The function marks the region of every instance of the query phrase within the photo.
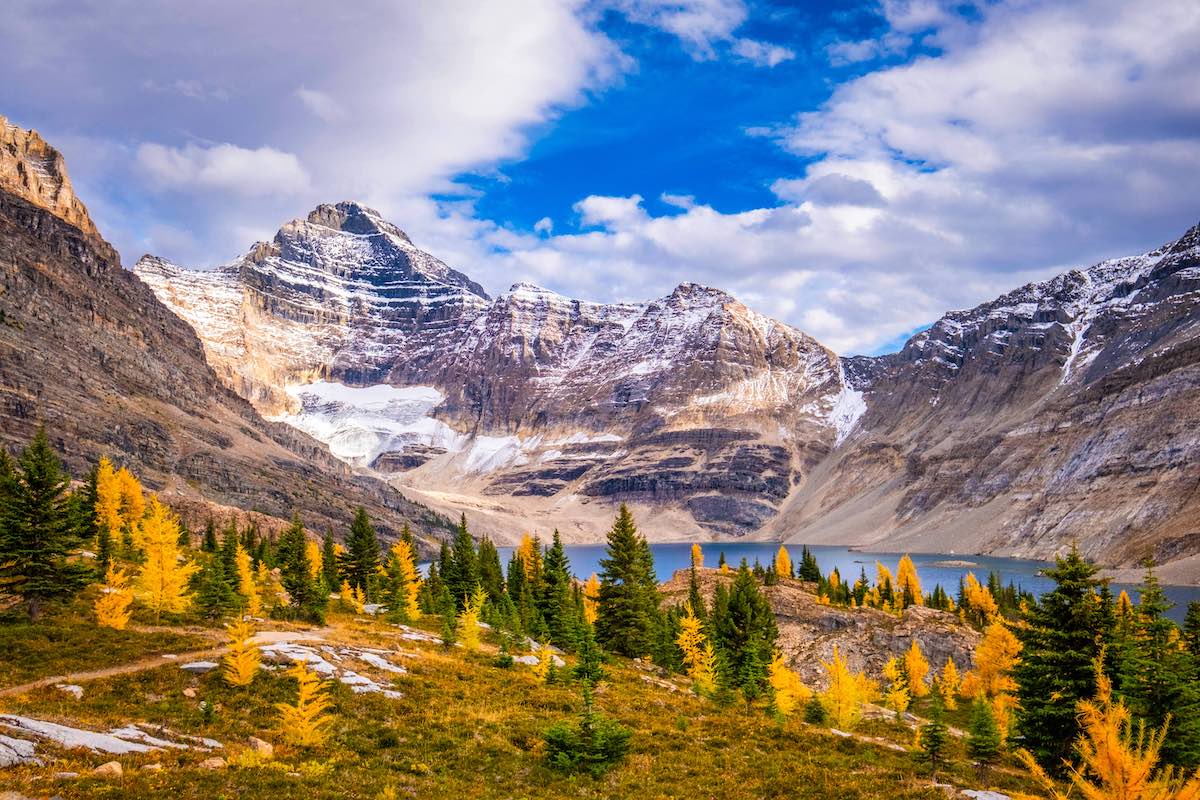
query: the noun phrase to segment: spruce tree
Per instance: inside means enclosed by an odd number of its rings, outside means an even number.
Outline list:
[[[551,546],[547,549],[543,564],[543,583],[538,601],[538,606],[549,632],[550,641],[563,648],[573,648],[578,617],[571,589],[572,579],[569,562],[564,550],[559,533],[555,529]]]
[[[607,650],[631,657],[644,656],[651,650],[658,611],[658,594],[652,556],[647,543],[638,532],[631,514],[623,503],[607,538],[606,557],[599,562],[601,567],[596,629],[597,638]]]
[[[492,605],[495,606],[499,604],[499,599],[505,593],[504,576],[498,552],[495,545],[486,535],[479,543],[478,552],[478,561],[480,577],[480,583],[487,594]]]
[[[932,702],[929,714],[929,721],[919,729],[919,737],[918,748],[915,755],[919,761],[929,765],[931,772],[931,778],[936,784],[938,766],[945,760],[948,747],[948,728],[944,720],[944,705],[939,691],[934,691],[932,695]]]
[[[595,638],[593,626],[582,622],[577,629],[574,645],[577,661],[572,670],[572,676],[576,679],[593,685],[603,680],[605,676],[602,664],[603,655]]]
[[[1200,668],[1200,601],[1193,600],[1188,605],[1183,628],[1183,639],[1187,648]]]
[[[1147,566],[1133,625],[1134,635],[1120,668],[1120,691],[1132,713],[1145,722],[1148,729],[1159,729],[1170,720],[1159,754],[1165,764],[1192,769],[1200,762],[1200,698],[1195,681],[1195,664],[1190,652],[1178,646],[1178,628],[1165,614],[1173,606],[1167,599],[1152,568]]]
[[[803,546],[802,551],[801,563],[797,575],[798,579],[802,581],[815,582],[820,581],[822,576],[816,559],[806,546]]]
[[[224,616],[235,607],[235,596],[228,577],[225,572],[223,560],[218,556],[211,556],[198,575],[195,603],[204,618],[211,620],[217,620]]]
[[[340,566],[345,579],[349,581],[350,585],[360,589],[372,600],[373,580],[380,562],[380,547],[375,530],[365,509],[360,506],[356,511],[346,542],[346,551],[342,556]]]
[[[322,544],[322,576],[326,587],[330,592],[335,591],[341,586],[341,576],[338,569],[336,545],[332,528],[327,528]]]
[[[724,677],[726,684],[741,689],[748,699],[756,698],[765,687],[767,665],[770,663],[778,631],[774,614],[744,559],[727,594],[721,591],[715,599],[711,619],[714,644],[721,654],[726,673]]]
[[[479,565],[474,542],[468,530],[465,514],[462,514],[450,552],[449,562],[442,575],[444,581],[457,607],[460,611],[480,581]]]
[[[289,596],[291,609],[294,614],[302,618],[322,623],[327,598],[312,578],[312,567],[308,556],[305,530],[298,516],[294,516],[291,524],[280,537],[277,549],[281,583]]]
[[[15,470],[6,454],[0,467],[0,586],[6,593],[20,597],[32,622],[38,620],[47,602],[72,596],[87,583],[92,570],[69,558],[83,543],[75,520],[72,516],[67,494],[69,478],[64,472],[43,428],[38,430],[30,444],[22,453]]]
[[[219,545],[214,520],[210,517],[206,524],[204,535],[202,539],[201,550],[204,552],[215,552],[219,549]]]
[[[967,755],[978,764],[982,772],[998,759],[1001,743],[1000,732],[990,704],[984,698],[976,698],[972,705],[968,738],[966,744]]]
[[[1070,758],[1079,732],[1076,708],[1078,701],[1093,697],[1096,684],[1094,665],[1110,633],[1101,628],[1100,602],[1095,590],[1099,583],[1095,577],[1097,568],[1083,559],[1073,546],[1069,554],[1056,560],[1056,566],[1044,573],[1057,583],[1055,589],[1043,595],[1025,614],[1025,624],[1015,631],[1022,644],[1021,658],[1012,673],[1017,683],[1020,704],[1017,715],[1017,727],[1025,746],[1048,771],[1062,771],[1064,760]]]

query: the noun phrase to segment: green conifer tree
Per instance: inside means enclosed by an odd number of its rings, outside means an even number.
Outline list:
[[[208,558],[197,575],[194,584],[196,588],[195,604],[205,619],[218,620],[234,609],[237,603],[229,578],[226,574],[223,561],[217,554]]]
[[[293,615],[316,622],[323,622],[327,596],[312,578],[312,570],[306,547],[306,533],[298,514],[280,537],[276,555],[279,565],[281,582],[290,599],[290,610]]]
[[[572,590],[572,579],[569,562],[558,531],[554,529],[552,542],[543,559],[543,583],[537,605],[548,630],[550,641],[560,647],[569,648],[574,646],[579,619]]]
[[[932,699],[928,722],[920,728],[918,748],[915,754],[919,761],[930,766],[932,782],[937,783],[937,772],[939,765],[945,761],[948,748],[948,728],[944,720],[944,704],[939,691],[935,689],[931,695]]]
[[[801,563],[797,575],[798,579],[802,581],[817,582],[821,580],[822,575],[815,557],[806,546],[802,546],[802,552]]]
[[[607,538],[606,557],[601,560],[600,587],[597,608],[596,636],[607,650],[631,657],[646,655],[650,651],[658,612],[658,592],[652,557],[648,544],[638,532],[632,516],[623,503]]]
[[[47,602],[72,596],[84,587],[91,576],[91,568],[69,558],[84,543],[70,509],[67,493],[69,480],[42,427],[22,453],[15,469],[6,453],[0,463],[0,590],[20,598],[31,621],[39,620]]]
[[[479,564],[474,541],[469,532],[465,515],[462,513],[449,556],[449,560],[443,569],[442,578],[453,599],[457,609],[461,610],[476,586],[480,584]]]
[[[968,738],[966,744],[967,755],[979,765],[981,772],[997,761],[1002,743],[999,729],[990,703],[978,697],[972,705]]]
[[[723,677],[727,685],[741,689],[748,698],[757,697],[765,689],[766,667],[770,662],[778,631],[774,614],[744,559],[727,594],[721,591],[716,595],[710,621],[713,631],[714,646],[720,652],[726,673]]]
[[[376,532],[365,509],[360,506],[356,511],[346,542],[346,552],[342,554],[340,566],[342,573],[351,586],[361,589],[370,600],[375,600],[372,593],[374,587],[373,580],[380,562],[380,547]]]
[[[582,621],[577,628],[576,639],[574,646],[577,660],[572,670],[572,676],[577,680],[586,682],[594,685],[604,679],[605,675],[603,668],[603,655],[595,638],[593,626]]]
[[[202,539],[201,550],[208,553],[216,552],[219,548],[219,544],[214,520],[210,517],[206,524],[204,535]]]
[[[480,584],[488,596],[491,606],[499,606],[499,600],[505,593],[504,574],[497,549],[491,539],[485,536],[479,543],[478,552],[478,560],[480,579]]]
[[[333,592],[337,591],[341,584],[341,577],[338,567],[336,545],[332,528],[327,528],[322,543],[322,578],[328,591]],[[407,531],[407,524],[404,529]]]

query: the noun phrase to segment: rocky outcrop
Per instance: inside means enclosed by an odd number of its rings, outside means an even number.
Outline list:
[[[848,608],[818,604],[813,584],[783,578],[778,584],[761,587],[775,614],[779,630],[778,645],[790,665],[809,687],[824,688],[827,684],[827,675],[820,662],[831,661],[835,646],[852,669],[874,677],[881,674],[884,664],[894,656],[902,656],[916,640],[933,671],[939,671],[949,657],[961,672],[973,668],[974,650],[981,638],[980,634],[953,614],[919,606],[908,607],[900,617],[872,608]],[[679,570],[662,587],[665,606],[686,602],[689,589],[689,570]],[[701,593],[710,605],[717,585],[723,583],[728,587],[734,579],[734,573],[722,574],[717,569],[700,569],[698,575]]]
[[[164,306],[138,277],[121,267],[116,252],[93,231],[20,194],[0,190],[0,445],[12,450],[25,444],[42,424],[77,477],[103,454],[128,465],[153,489],[183,500],[205,501],[286,518],[296,511],[316,531],[347,528],[356,505],[366,506],[384,531],[397,533],[406,520],[431,537],[448,523],[379,481],[356,475],[323,445],[290,426],[264,420],[250,404],[227,388],[208,365],[193,329]],[[58,153],[40,149],[45,144],[26,148],[53,163],[63,186],[69,187]]]
[[[76,196],[67,174],[63,156],[46,142],[35,130],[24,130],[0,115],[0,190],[16,196],[46,210],[88,234],[98,233],[83,204]]]

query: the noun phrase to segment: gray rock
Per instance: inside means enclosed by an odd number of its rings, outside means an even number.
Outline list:
[[[206,673],[218,668],[220,666],[218,663],[209,661],[197,661],[180,665],[180,669],[191,673],[200,674]]]

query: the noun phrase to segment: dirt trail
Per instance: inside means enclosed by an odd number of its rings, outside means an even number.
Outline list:
[[[217,660],[228,652],[228,647],[221,646],[202,650],[192,651],[176,654],[171,659],[161,655],[144,658],[134,662],[98,669],[45,677],[26,683],[10,687],[0,688],[0,697],[20,694],[36,689],[59,684],[79,684],[89,681],[154,669],[170,664],[182,664],[202,660]],[[261,644],[295,641],[321,640],[334,629],[328,627],[309,631],[261,631],[254,637]],[[226,638],[222,632],[209,629],[195,629],[205,635],[210,635],[214,638]],[[138,626],[143,631],[158,630],[158,627]],[[179,629],[161,628],[178,632]]]

